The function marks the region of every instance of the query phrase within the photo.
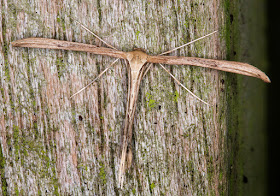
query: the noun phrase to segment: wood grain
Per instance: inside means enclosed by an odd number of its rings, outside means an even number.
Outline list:
[[[213,59],[237,59],[251,63],[265,71],[264,62],[251,59],[243,59],[248,53],[234,56],[232,45],[244,46],[237,41],[231,42],[228,38],[237,26],[231,26],[229,15],[241,12],[230,12],[224,2],[218,0],[172,1],[114,1],[104,0],[85,1],[9,0],[0,1],[0,65],[0,155],[1,195],[152,195],[224,195],[231,194],[230,190],[240,190],[242,186],[247,186],[255,176],[254,172],[246,185],[242,181],[243,174],[236,167],[244,164],[239,158],[241,146],[246,144],[240,138],[247,130],[247,126],[254,130],[245,138],[250,138],[254,135],[263,135],[254,131],[261,128],[259,124],[265,117],[265,112],[256,112],[251,108],[259,109],[264,102],[248,100],[250,108],[239,109],[243,102],[238,95],[249,94],[262,100],[265,94],[261,93],[255,96],[255,92],[263,89],[264,83],[255,79],[192,66],[164,66],[182,83],[206,101],[215,106],[210,108],[200,103],[175,83],[167,73],[158,66],[152,66],[141,82],[133,124],[132,141],[132,164],[125,174],[124,188],[120,190],[117,186],[127,99],[129,75],[124,62],[120,61],[113,67],[95,84],[72,99],[68,98],[89,82],[113,62],[113,58],[84,52],[75,52],[68,50],[58,50],[13,48],[10,42],[29,37],[44,37],[97,45],[102,45],[72,20],[78,20],[112,45],[125,52],[131,51],[136,47],[145,49],[149,55],[159,54],[218,29],[227,28],[221,31],[221,36],[215,35],[178,51],[171,55],[178,56],[206,57]],[[246,126],[240,125],[240,113],[246,115]],[[257,121],[248,123],[248,116],[254,119],[251,113],[260,115]],[[241,90],[253,81],[254,85],[247,91]],[[225,24],[235,28],[230,32]],[[234,15],[233,23],[237,21],[238,16]],[[262,26],[254,24],[255,28]],[[262,44],[258,42],[257,49]],[[237,183],[241,179],[241,186]],[[247,46],[252,46],[251,41]]]

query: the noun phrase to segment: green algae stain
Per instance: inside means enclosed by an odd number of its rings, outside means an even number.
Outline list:
[[[151,183],[150,187],[152,191],[154,189],[156,185],[153,183]]]
[[[19,196],[20,193],[18,187],[16,183],[15,188],[15,195]]]
[[[146,102],[148,106],[149,110],[152,110],[150,109],[155,108],[157,103],[156,100],[153,99],[153,95],[152,95],[148,92],[147,91],[146,96],[147,101]]]
[[[4,155],[2,153],[2,147],[0,144],[0,169],[1,185],[2,193],[4,196],[9,194],[7,194],[7,189],[8,185],[5,177],[5,168],[4,170],[6,162]]]
[[[174,99],[173,99],[177,104],[179,96],[179,95],[178,91],[175,91],[174,94]]]
[[[61,24],[62,26],[63,31],[65,32],[66,28],[65,22],[65,18],[59,17],[57,17],[57,23]]]
[[[179,93],[176,89],[173,94],[173,92],[169,92],[169,96],[167,97],[171,98],[169,99],[176,103],[178,103]]]
[[[100,162],[99,166],[100,164],[99,176],[102,184],[105,185],[107,183],[106,174],[105,167],[104,163]]]
[[[57,69],[58,73],[58,77],[61,78],[63,75],[65,71],[66,65],[64,62],[63,58],[62,57],[58,57],[56,60]]]
[[[136,36],[137,40],[138,40],[140,32],[141,31],[137,31],[136,34]]]
[[[14,143],[13,145],[15,149],[15,152],[16,160],[20,159],[19,158],[19,149],[20,151],[19,142],[19,137],[20,139],[19,132],[19,127],[14,125],[13,128],[13,143]]]

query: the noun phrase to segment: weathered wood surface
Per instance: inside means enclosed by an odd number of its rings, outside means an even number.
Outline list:
[[[232,96],[229,88],[228,75],[214,70],[184,66],[166,66],[180,81],[203,99],[215,107],[209,107],[196,100],[172,80],[169,75],[156,64],[144,78],[140,87],[135,118],[133,137],[134,148],[132,165],[127,172],[124,187],[121,191],[117,186],[122,131],[124,123],[127,93],[127,74],[124,62],[119,63],[106,73],[100,80],[83,92],[71,99],[68,97],[84,86],[115,59],[89,54],[84,52],[58,51],[43,49],[12,48],[10,42],[18,39],[30,37],[42,37],[102,45],[92,36],[75,23],[74,19],[82,23],[115,47],[124,51],[129,51],[136,47],[145,49],[149,54],[157,54],[173,48],[218,29],[220,33],[173,53],[173,55],[190,56],[225,59],[226,55],[225,37],[227,33],[226,25],[225,3],[218,0],[170,1],[110,1],[106,0],[98,1],[7,1],[0,1],[0,46],[0,95],[1,187],[0,194],[23,194],[38,195],[57,194],[114,195],[125,194],[148,195],[210,195],[228,194],[231,180],[235,181],[236,170],[231,168],[237,155],[235,147],[235,131],[227,127],[232,117],[239,118],[231,110],[235,103],[226,101]]]

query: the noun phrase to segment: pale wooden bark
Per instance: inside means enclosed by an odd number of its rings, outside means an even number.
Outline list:
[[[126,194],[147,195],[151,194],[176,195],[216,195],[229,193],[229,188],[236,185],[229,180],[236,180],[238,169],[232,170],[232,161],[239,155],[233,147],[240,147],[232,141],[237,131],[227,128],[231,117],[238,118],[231,110],[235,103],[227,103],[231,83],[227,82],[228,76],[222,72],[201,68],[194,68],[187,66],[172,66],[171,72],[197,95],[215,107],[208,107],[196,100],[176,84],[165,71],[155,64],[144,78],[140,87],[134,124],[133,141],[133,158],[131,167],[127,171],[124,188],[117,189],[117,177],[119,166],[122,129],[123,129],[127,95],[127,74],[124,62],[119,63],[110,70],[95,84],[71,100],[69,96],[84,86],[115,59],[82,52],[62,51],[43,49],[34,49],[12,48],[10,42],[18,39],[30,37],[41,37],[88,43],[102,44],[79,26],[74,19],[82,23],[119,50],[129,51],[136,47],[145,49],[148,54],[158,54],[221,28],[220,33],[173,53],[173,55],[190,56],[225,59],[226,49],[224,39],[227,33],[222,29],[225,23],[224,3],[218,0],[172,1],[108,1],[51,1],[3,1],[1,5],[0,36],[1,46],[0,90],[1,168],[1,194],[45,195],[50,194],[121,195]]]

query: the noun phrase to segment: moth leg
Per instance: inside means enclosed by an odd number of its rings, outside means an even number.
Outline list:
[[[172,78],[181,86],[186,90],[194,97],[203,103],[209,106],[211,106],[210,104],[204,101],[200,98],[197,96],[187,88],[179,81],[175,78],[175,76],[170,73],[160,62],[159,64]]]
[[[213,31],[213,32],[199,38],[187,43],[173,49],[162,53],[158,55],[164,55],[172,52],[186,46],[191,44],[197,41],[205,38],[219,31],[217,30],[215,31]]]
[[[89,86],[92,84],[98,79],[111,67],[119,60],[119,58],[117,59],[110,65],[100,73],[97,77],[84,87],[75,93],[69,98],[71,98],[76,95],[83,91],[84,90]]]
[[[116,48],[109,44],[97,35],[90,30],[88,28],[78,21],[74,20],[80,25],[81,25],[82,29],[83,28],[93,35],[107,46],[113,49],[118,50]]]
[[[151,67],[152,65],[152,63],[149,63],[147,66],[147,68],[144,73],[143,76],[144,77],[147,73]]]

